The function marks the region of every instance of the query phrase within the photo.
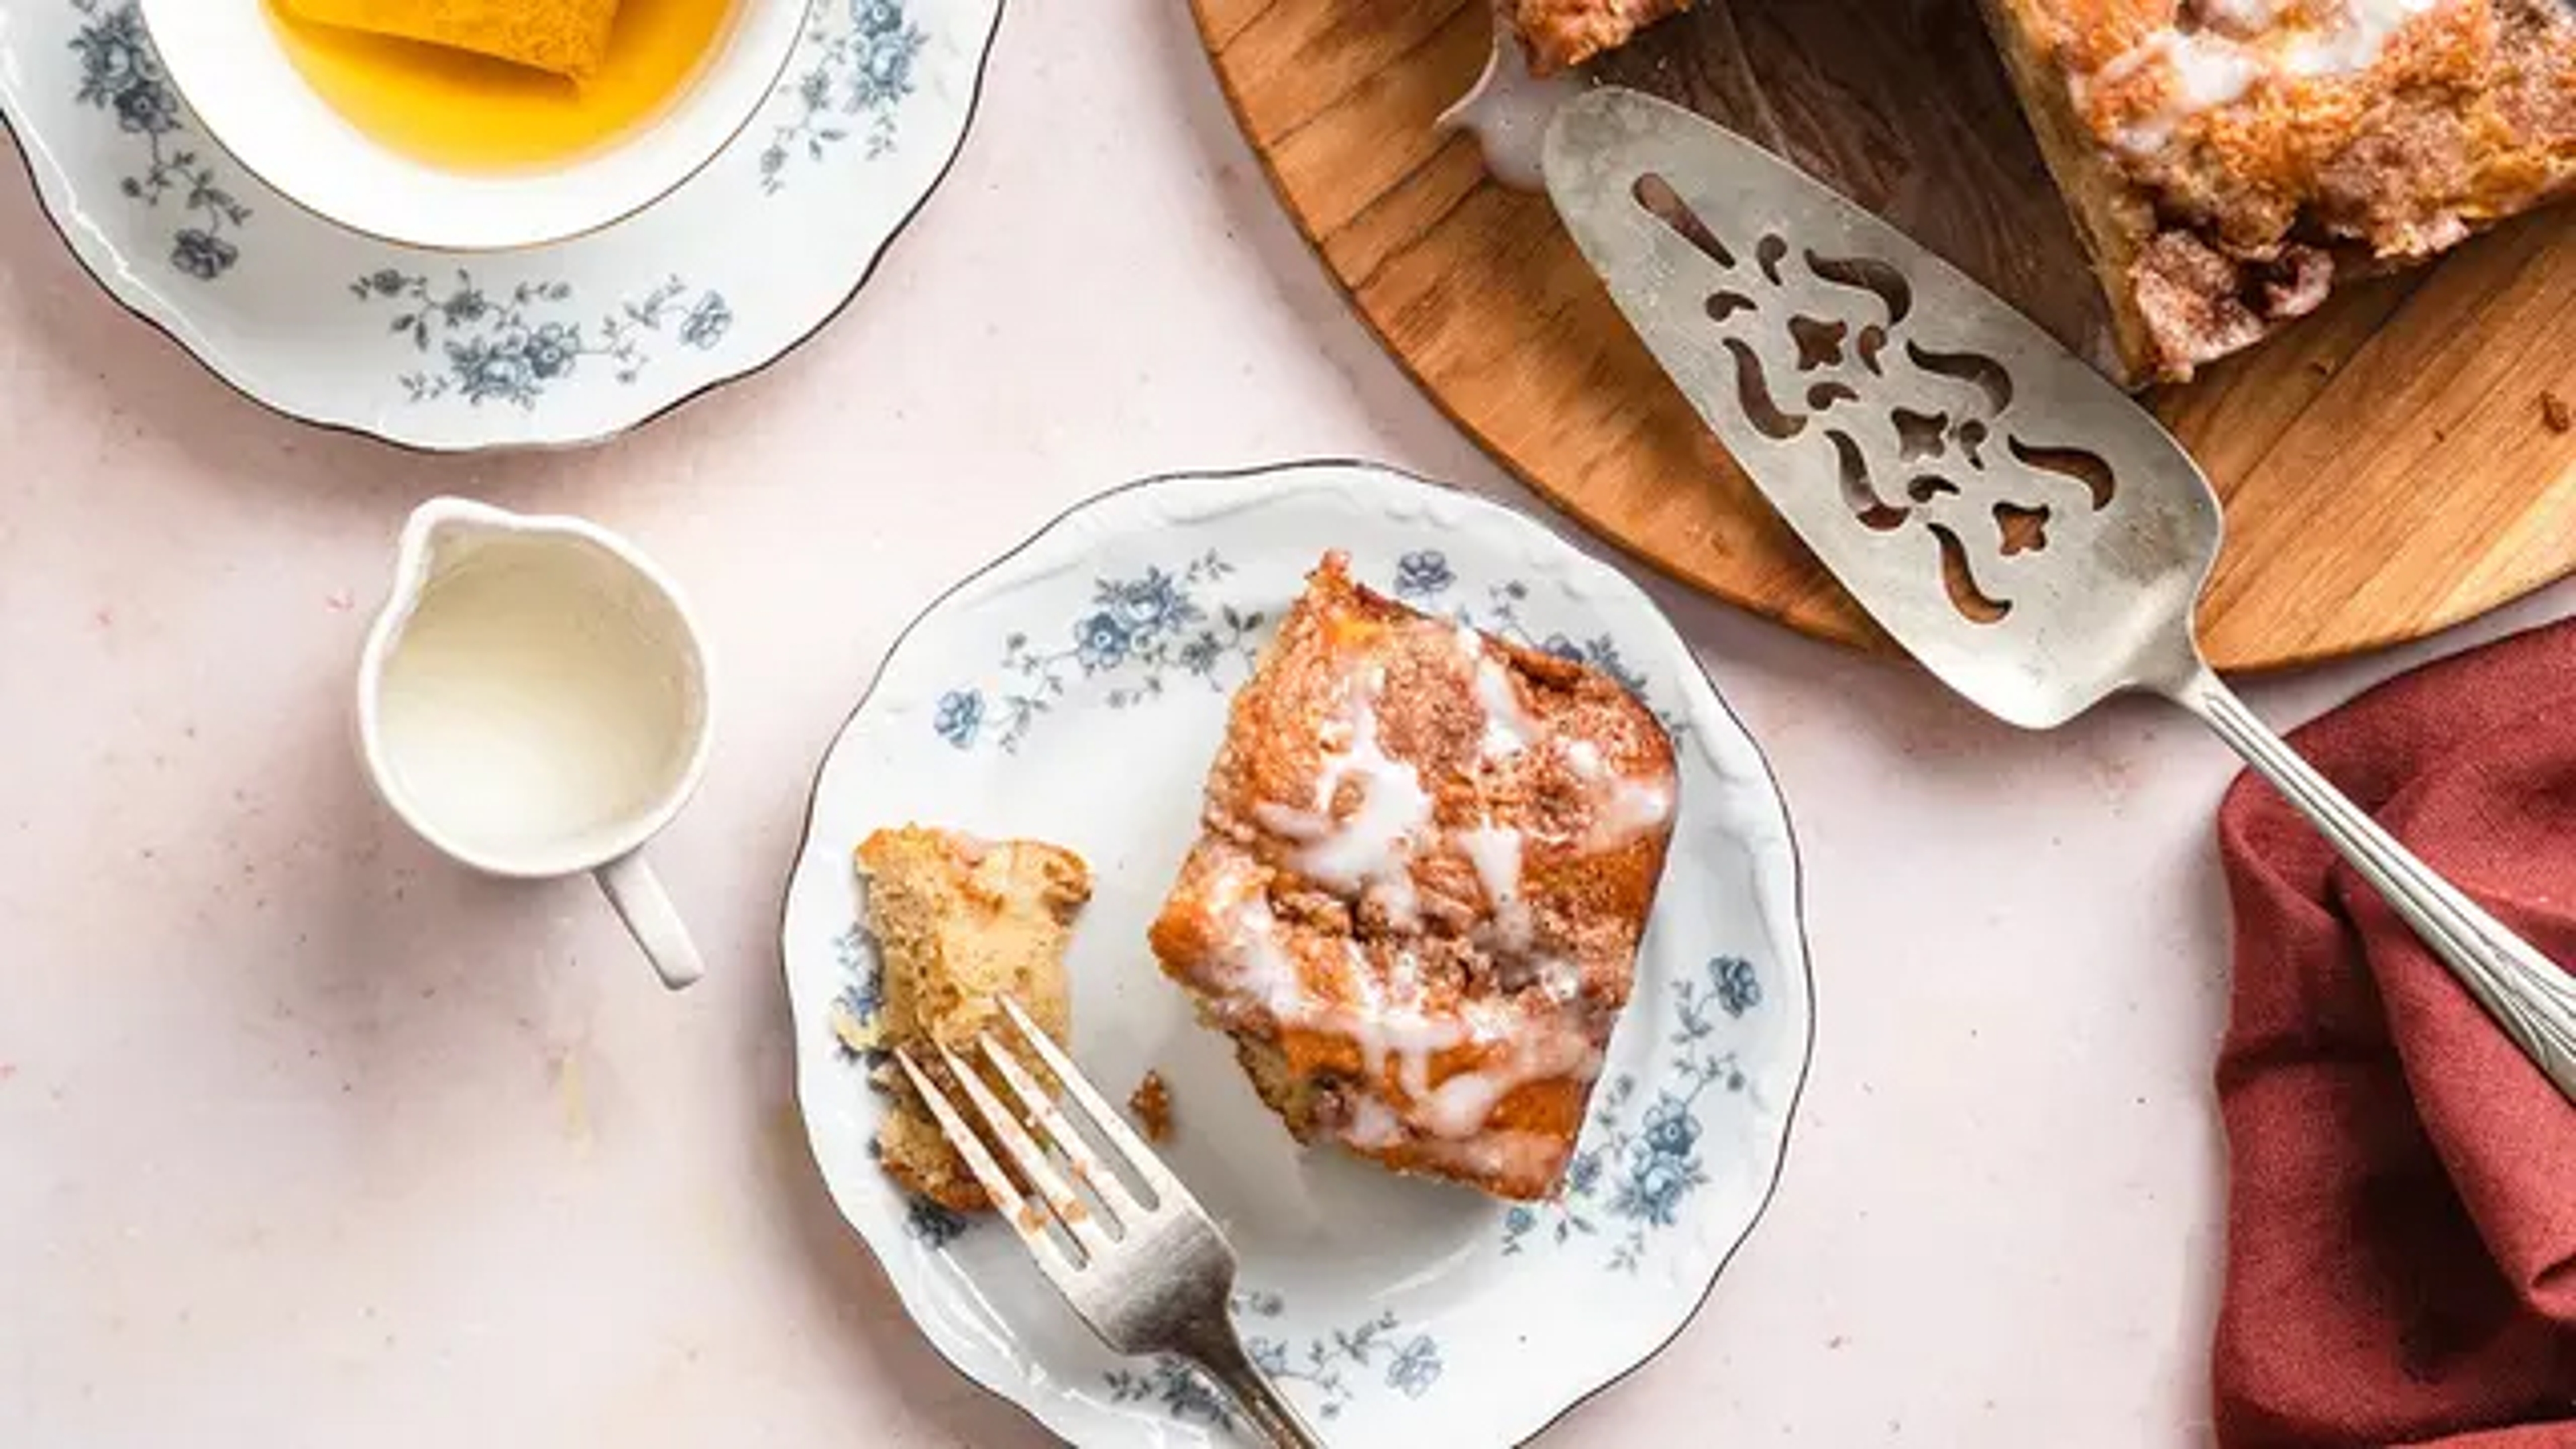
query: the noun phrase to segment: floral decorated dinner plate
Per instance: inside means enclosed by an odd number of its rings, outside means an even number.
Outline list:
[[[510,253],[458,255],[408,249],[342,231],[265,188],[207,138],[179,99],[149,44],[135,0],[0,0],[0,108],[55,223],[83,264],[113,295],[251,398],[298,419],[434,451],[579,444],[613,435],[778,358],[821,327],[855,294],[888,242],[926,200],[963,142],[1002,0],[815,0],[797,53],[762,111],[723,155],[669,198],[623,223],[559,245]]]
[[[1140,483],[1088,502],[945,596],[905,633],[824,761],[784,907],[783,952],[810,1144],[837,1206],[883,1263],[919,1327],[954,1366],[1078,1445],[1206,1446],[1239,1443],[1229,1409],[1178,1365],[1115,1358],[1062,1305],[1008,1229],[906,1198],[872,1159],[883,1099],[837,1027],[873,1016],[882,988],[850,852],[874,828],[908,822],[1051,840],[1084,854],[1097,882],[1071,951],[1074,1055],[1114,1099],[1159,1072],[1174,1104],[1168,1160],[1226,1227],[1243,1260],[1237,1311],[1249,1345],[1335,1446],[1504,1446],[1525,1440],[1659,1351],[1693,1316],[1771,1195],[1809,1053],[1811,1002],[1794,845],[1772,774],[1683,642],[1636,586],[1526,516],[1482,499],[1362,465],[1328,463]],[[1357,578],[1424,610],[1601,666],[1654,707],[1676,739],[1682,788],[1668,872],[1574,1165],[1554,1200],[1518,1207],[1295,1144],[1149,956],[1143,935],[1196,831],[1203,774],[1223,731],[1229,698],[1318,559],[1345,549]]]

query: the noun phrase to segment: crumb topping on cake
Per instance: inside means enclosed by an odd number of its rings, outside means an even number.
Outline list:
[[[2576,185],[2576,11],[2560,0],[2022,0],[2013,10],[2062,71],[2079,124],[2145,201],[2131,273],[2163,374],[2177,377],[2319,304],[2337,276],[2420,260],[2454,245],[2480,227],[2544,203]]]
[[[1545,75],[1574,67],[1595,56],[1625,44],[1641,28],[1689,8],[1692,0],[1497,0],[1502,17],[1518,32],[1530,57],[1532,74]]]
[[[1671,747],[1651,715],[1601,673],[1424,616],[1356,587],[1338,556],[1327,559],[1235,707],[1229,733],[1210,774],[1203,833],[1152,936],[1159,959],[1199,995],[1204,1015],[1237,1037],[1257,1084],[1302,1137],[1328,1138],[1401,1167],[1459,1177],[1516,1197],[1545,1192],[1568,1157],[1612,1025],[1624,1003],[1675,808]]]

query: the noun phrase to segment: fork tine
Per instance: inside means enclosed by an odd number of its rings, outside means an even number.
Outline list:
[[[1010,1050],[988,1033],[978,1037],[984,1056],[1004,1079],[1011,1092],[1067,1161],[1073,1180],[1092,1191],[1110,1211],[1122,1230],[1141,1222],[1146,1208],[1113,1172],[1105,1169],[1088,1143]]]
[[[1145,1182],[1156,1199],[1154,1210],[1175,1205],[1205,1216],[1194,1198],[1135,1130],[1131,1128],[1065,1054],[1016,1002],[1006,997],[1000,1002],[1029,1046],[1095,1124],[1129,1169]]]
[[[1091,1210],[1065,1182],[1036,1142],[994,1093],[955,1052],[942,1045],[941,1056],[986,1125],[1014,1165],[1048,1205],[1063,1228],[1083,1248],[1087,1263],[1098,1261],[1115,1247]]]
[[[928,1107],[949,1143],[956,1149],[987,1194],[1026,1241],[1042,1267],[1052,1278],[1077,1268],[1045,1232],[1041,1218],[1030,1211],[1025,1200],[983,1142],[941,1088],[917,1064],[906,1049],[898,1048],[893,1055],[917,1094]]]

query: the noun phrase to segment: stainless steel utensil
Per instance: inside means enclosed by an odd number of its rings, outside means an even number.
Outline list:
[[[2192,616],[2223,536],[2219,501],[2197,465],[2148,413],[2007,304],[1897,231],[1760,147],[1676,105],[1605,87],[1566,103],[1552,122],[1543,157],[1549,192],[1574,238],[1638,334],[1775,509],[1879,625],[1956,691],[2007,721],[2033,729],[2057,726],[2115,692],[2156,693],[2194,712],[2287,796],[2396,908],[2550,1080],[2576,1101],[2576,981],[2416,858],[2286,746],[2224,686],[2199,652]]]
[[[1245,1351],[1228,1310],[1238,1263],[1229,1243],[1189,1192],[1064,1054],[1013,1002],[1003,1004],[1024,1041],[1095,1128],[1122,1172],[1106,1165],[1017,1057],[988,1033],[977,1040],[980,1053],[1017,1103],[1016,1111],[960,1056],[942,1047],[942,1063],[1012,1167],[1006,1171],[938,1082],[906,1052],[897,1052],[899,1066],[990,1197],[1076,1313],[1115,1351],[1128,1355],[1172,1354],[1194,1364],[1235,1399],[1251,1426],[1281,1449],[1322,1449],[1322,1442]],[[1013,1173],[1037,1195],[1032,1201],[1015,1184]]]

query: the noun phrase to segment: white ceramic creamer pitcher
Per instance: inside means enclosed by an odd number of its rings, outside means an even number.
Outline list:
[[[592,872],[667,986],[682,989],[703,974],[699,953],[639,850],[678,814],[703,774],[711,738],[710,701],[703,645],[674,583],[627,541],[583,519],[522,516],[466,500],[440,497],[416,509],[402,532],[393,591],[364,643],[356,704],[361,753],[377,792],[407,825],[448,856],[492,875],[533,880]]]

